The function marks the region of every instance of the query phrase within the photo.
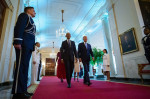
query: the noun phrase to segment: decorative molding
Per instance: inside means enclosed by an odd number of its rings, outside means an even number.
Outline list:
[[[5,0],[6,3],[9,9],[13,12],[14,8],[11,1],[9,0]]]

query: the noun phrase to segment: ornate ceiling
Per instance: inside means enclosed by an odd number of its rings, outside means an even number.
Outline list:
[[[107,0],[25,0],[25,5],[33,6],[35,9],[36,13],[37,13],[35,18],[34,19],[37,29],[36,40],[41,43],[41,48],[48,48],[52,47],[52,42],[55,42],[55,47],[59,48],[61,45],[62,39],[60,38],[56,38],[56,31],[59,27],[61,23],[61,10],[64,9],[64,23],[70,32],[72,36],[72,38],[71,39],[75,41],[79,41],[80,37],[84,35],[86,31],[85,30],[85,29],[89,23],[98,12],[100,11],[101,7],[105,5],[106,1]]]

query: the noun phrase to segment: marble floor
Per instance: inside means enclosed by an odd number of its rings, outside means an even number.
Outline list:
[[[12,85],[8,85],[10,86],[6,86],[0,87],[0,99],[12,99],[13,94],[12,96],[11,91]],[[34,84],[36,85],[32,85],[28,88],[28,92],[33,93],[34,93],[36,89],[38,86],[38,84]]]
[[[6,86],[0,87],[0,99],[12,99],[11,88],[13,87],[10,85],[8,86]]]
[[[12,96],[11,91],[12,85],[8,85],[10,86],[1,86],[0,89],[0,99],[12,99]],[[130,80],[116,79],[111,79],[111,82],[124,83],[136,84],[141,85],[150,86],[150,82],[149,81],[145,81],[144,84],[143,83],[142,85],[140,80]],[[39,85],[33,85],[28,88],[28,92],[30,92],[34,93],[36,89],[38,86]],[[105,81],[106,78],[99,78],[93,77],[95,78],[91,78],[89,79],[94,80]],[[80,79],[82,79],[81,77]]]

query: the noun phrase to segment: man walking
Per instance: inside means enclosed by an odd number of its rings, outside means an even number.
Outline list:
[[[78,47],[78,51],[79,61],[83,63],[84,69],[84,84],[88,85],[89,87],[91,84],[89,76],[89,72],[88,74],[89,70],[90,56],[91,55],[94,62],[94,58],[93,53],[91,47],[91,45],[87,43],[87,36],[84,36],[83,38],[84,42],[79,44]]]
[[[61,56],[61,61],[64,62],[66,71],[66,77],[68,85],[68,88],[71,88],[71,80],[74,67],[74,55],[76,58],[76,62],[77,60],[77,54],[76,49],[75,42],[70,40],[71,36],[70,32],[69,34],[68,32],[66,35],[67,40],[63,41],[61,47],[61,52],[62,58]]]

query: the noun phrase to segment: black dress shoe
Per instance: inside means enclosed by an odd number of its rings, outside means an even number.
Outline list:
[[[27,94],[23,93],[21,94],[14,94],[12,99],[29,99],[31,96]]]
[[[71,84],[68,84],[67,88],[71,88]]]
[[[83,82],[83,84],[87,85],[87,82]]]
[[[61,82],[63,82],[63,79],[61,79]]]
[[[88,82],[88,86],[89,86],[93,83]]]
[[[33,96],[33,93],[25,92],[25,94],[27,94],[31,96]]]

